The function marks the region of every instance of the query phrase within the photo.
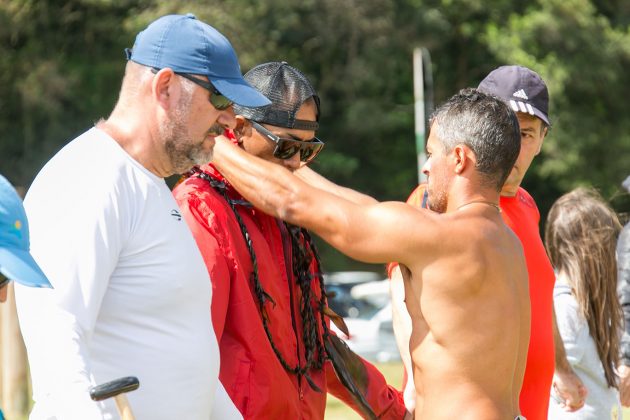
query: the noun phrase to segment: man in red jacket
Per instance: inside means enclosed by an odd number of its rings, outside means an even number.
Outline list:
[[[331,393],[365,416],[360,404],[346,388],[333,370],[329,355],[329,315],[333,316],[327,306],[319,258],[308,231],[267,215],[244,200],[211,164],[201,167],[174,189],[183,216],[191,229],[207,265],[213,285],[212,317],[220,348],[221,359],[220,380],[244,418],[261,419],[323,419],[326,405],[326,391]],[[320,113],[318,96],[304,75],[286,63],[274,62],[259,65],[245,75],[245,80],[272,99],[272,105],[263,109],[235,107],[237,123],[233,138],[245,151],[294,171],[312,160],[323,147],[323,142],[314,137]],[[378,418],[401,419],[406,415],[400,392],[389,386],[374,366],[355,356],[355,378],[362,377],[356,384],[364,398]],[[306,168],[301,169],[302,176],[322,178]]]

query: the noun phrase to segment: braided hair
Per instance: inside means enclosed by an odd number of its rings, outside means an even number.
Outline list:
[[[313,383],[307,373],[312,369],[321,370],[326,360],[327,355],[324,343],[329,333],[324,316],[327,295],[325,291],[319,255],[310,235],[306,229],[282,222],[289,233],[292,251],[292,266],[293,276],[301,291],[300,310],[303,331],[302,335],[305,352],[305,360],[302,366],[299,361],[295,366],[290,365],[286,360],[275,343],[268,324],[269,318],[264,304],[269,300],[275,307],[275,301],[264,289],[259,279],[257,258],[250,235],[236,207],[238,205],[252,205],[244,200],[231,200],[227,194],[227,186],[224,182],[214,179],[198,168],[194,168],[191,173],[208,182],[213,189],[222,195],[231,208],[235,216],[246,244],[252,263],[252,271],[250,275],[250,280],[254,294],[261,316],[263,327],[273,351],[281,364],[286,371],[297,376],[299,381],[303,376],[312,388],[319,392],[323,391]],[[314,295],[311,283],[317,279],[320,291],[319,300]],[[318,334],[319,329],[317,325],[318,318],[317,312],[322,326],[323,335]],[[311,266],[314,262],[315,270],[311,272]]]

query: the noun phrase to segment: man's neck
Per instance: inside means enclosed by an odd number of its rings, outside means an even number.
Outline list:
[[[164,159],[159,159],[160,151],[160,146],[155,143],[156,133],[151,132],[150,128],[145,124],[131,120],[127,118],[118,118],[112,114],[109,119],[99,121],[96,125],[97,128],[103,131],[116,141],[126,153],[152,173],[159,177],[164,178],[170,176],[171,174],[163,163]]]

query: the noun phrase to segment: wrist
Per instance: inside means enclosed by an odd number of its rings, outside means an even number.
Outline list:
[[[569,374],[573,372],[573,370],[569,363],[565,360],[560,362],[556,362],[555,367],[555,373],[558,374]]]

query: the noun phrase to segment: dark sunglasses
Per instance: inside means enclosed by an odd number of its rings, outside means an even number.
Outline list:
[[[256,122],[250,120],[251,124],[258,132],[272,141],[276,144],[273,154],[274,157],[285,160],[290,158],[299,152],[300,154],[300,161],[307,163],[311,161],[320,153],[324,146],[324,142],[315,137],[309,141],[302,141],[294,139],[280,137],[274,134],[264,127]]]
[[[210,103],[218,110],[222,111],[228,108],[233,105],[233,102],[222,94],[216,88],[211,82],[200,79],[193,76],[189,74],[185,73],[173,72],[176,74],[188,80],[209,91],[211,94],[209,98]],[[152,68],[152,73],[157,73],[159,69]]]

